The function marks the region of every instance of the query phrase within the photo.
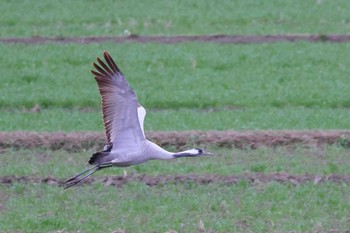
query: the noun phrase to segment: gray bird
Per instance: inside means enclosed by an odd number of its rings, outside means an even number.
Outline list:
[[[201,149],[195,148],[179,152],[170,152],[163,149],[154,143],[146,139],[143,124],[146,113],[146,111],[138,102],[137,97],[120,70],[108,52],[105,51],[103,55],[106,62],[97,57],[98,64],[92,63],[96,70],[90,70],[97,82],[102,101],[102,106],[103,120],[107,141],[103,151],[93,154],[88,162],[92,167],[64,182],[65,189],[75,185],[97,171],[106,168],[114,166],[121,167],[125,167],[142,163],[151,160],[167,160],[184,157],[194,157],[206,155],[211,155],[211,153]]]

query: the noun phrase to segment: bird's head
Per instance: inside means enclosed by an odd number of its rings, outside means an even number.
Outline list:
[[[185,157],[194,157],[198,156],[213,155],[213,154],[209,152],[202,149],[197,148],[194,148],[180,152],[174,154],[174,158]]]

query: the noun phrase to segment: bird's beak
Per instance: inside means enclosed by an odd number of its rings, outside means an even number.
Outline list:
[[[206,156],[210,156],[214,155],[214,154],[208,151],[201,150],[203,151],[203,154],[202,155]]]

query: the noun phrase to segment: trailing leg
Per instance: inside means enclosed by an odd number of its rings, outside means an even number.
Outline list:
[[[112,164],[108,163],[104,163],[102,164],[98,164],[94,166],[93,167],[86,170],[81,173],[78,174],[69,179],[64,182],[64,189],[66,189],[73,186],[77,184],[83,180],[90,176],[96,172],[104,168],[106,168],[112,166]]]

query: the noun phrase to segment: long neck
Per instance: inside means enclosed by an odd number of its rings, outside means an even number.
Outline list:
[[[198,155],[198,152],[196,150],[192,149],[188,150],[187,150],[175,153],[173,155],[174,158],[187,157],[193,157]]]
[[[150,155],[150,159],[157,159],[164,160],[173,159],[174,157],[174,153],[167,151],[162,148],[154,143],[149,141],[145,142],[147,143],[146,150],[146,154]]]
[[[177,152],[170,152],[165,150],[154,143],[149,141],[147,141],[147,154],[148,154],[152,157],[149,159],[156,159],[165,160],[183,157],[192,157],[198,155],[198,152],[193,149]]]

